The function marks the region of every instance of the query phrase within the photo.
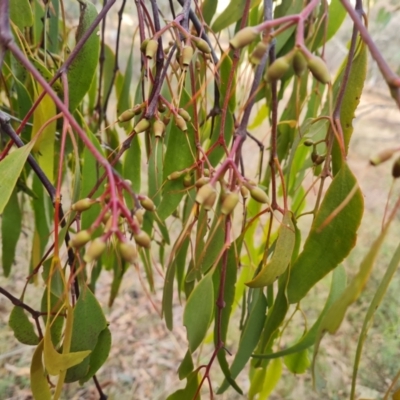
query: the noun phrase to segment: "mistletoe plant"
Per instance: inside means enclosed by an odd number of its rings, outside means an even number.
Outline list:
[[[31,388],[34,399],[59,399],[65,382],[85,383],[93,377],[101,399],[107,398],[95,374],[108,358],[112,340],[105,315],[96,297],[96,282],[100,274],[113,274],[108,304],[112,305],[129,264],[145,272],[151,299],[155,291],[153,269],[161,263],[164,283],[161,313],[169,330],[173,329],[173,303],[177,298],[182,303],[188,350],[177,371],[186,386],[170,395],[169,399],[199,399],[208,385],[210,399],[215,396],[210,367],[218,363],[226,379],[217,386],[220,394],[230,386],[243,393],[236,379],[246,365],[250,372],[249,399],[267,399],[281,377],[283,360],[291,373],[300,374],[309,368],[308,350],[314,347],[314,361],[324,332],[336,333],[348,308],[363,290],[400,201],[389,212],[383,228],[360,265],[359,270],[347,285],[342,264],[356,243],[357,230],[363,217],[363,195],[345,159],[353,130],[352,123],[366,77],[368,49],[378,65],[396,103],[400,106],[400,78],[389,68],[369,34],[362,0],[353,7],[348,0],[311,1],[233,0],[222,14],[214,18],[218,1],[171,0],[168,7],[157,0],[135,1],[137,30],[121,30],[126,0],[120,1],[114,50],[105,42],[107,16],[117,0],[105,1],[100,11],[90,0],[0,0],[0,127],[2,135],[0,162],[0,212],[2,216],[2,264],[5,277],[11,274],[21,230],[22,209],[27,210],[33,226],[31,260],[26,260],[27,282],[21,294],[0,290],[14,305],[8,322],[19,342],[36,347],[31,362]],[[325,44],[333,37],[348,14],[354,24],[347,55],[334,79],[324,62]],[[355,398],[358,365],[369,324],[400,261],[398,250],[365,318],[359,340],[350,397]],[[300,304],[317,282],[330,273],[332,288],[311,327]],[[303,316],[304,335],[290,347],[282,347],[296,312]],[[23,299],[32,282],[44,282],[41,309],[37,311]],[[195,365],[194,359],[211,330],[215,348],[206,365]],[[258,172],[247,167],[251,156],[242,145],[251,140],[261,149]],[[234,324],[239,324],[240,339],[236,347],[227,347],[227,337]],[[120,71],[121,43],[131,42],[125,70]],[[311,228],[300,230],[297,222],[307,215],[312,218]],[[372,162],[378,164],[393,156],[395,149],[378,155]],[[81,13],[77,27],[68,15],[66,6]],[[262,141],[253,135],[252,130],[263,123],[265,135]],[[399,159],[392,168],[394,177],[400,176]]]

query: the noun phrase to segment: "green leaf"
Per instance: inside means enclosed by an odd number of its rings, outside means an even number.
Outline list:
[[[105,362],[108,358],[111,347],[112,340],[111,333],[108,327],[102,331],[99,335],[96,345],[90,355],[89,364],[90,366],[87,374],[81,379],[78,381],[81,385],[91,379]]]
[[[274,353],[266,354],[253,354],[252,357],[262,359],[274,359],[301,351],[313,345],[316,339],[320,324],[330,306],[340,297],[344,290],[346,285],[346,275],[343,266],[339,265],[333,272],[331,286],[329,295],[323,310],[317,320],[313,325],[296,344],[288,348]]]
[[[194,367],[194,366],[191,353],[189,349],[188,349],[183,360],[182,361],[178,369],[178,375],[180,380],[187,378],[188,375],[193,371]]]
[[[400,246],[399,244],[396,250],[382,279],[379,285],[369,306],[363,322],[363,326],[359,335],[355,358],[353,370],[352,381],[352,393],[354,393],[359,363],[360,363],[361,356],[364,343],[367,337],[367,333],[373,321],[373,318],[375,313],[382,301],[386,293],[390,283],[397,269],[400,262]]]
[[[99,60],[100,48],[100,38],[97,33],[99,28],[96,28],[90,36],[79,52],[76,57],[72,62],[68,70],[69,104],[70,111],[74,111],[81,102],[83,98],[88,91],[90,87],[96,71]],[[79,41],[97,16],[98,14],[96,8],[92,2],[88,0],[80,0],[80,16],[78,28],[76,34],[76,40]]]
[[[301,374],[305,372],[310,365],[310,360],[308,356],[308,350],[306,349],[299,352],[284,356],[284,362],[286,366],[289,370],[291,372],[294,374]]]
[[[195,160],[194,157],[195,148],[194,139],[194,131],[193,126],[189,123],[187,132],[183,132],[173,123],[171,123],[167,133],[168,139],[166,152],[165,153],[163,177],[165,183],[163,187],[163,197],[157,211],[158,216],[163,220],[173,213],[177,207],[186,192],[183,182],[183,176],[178,179],[169,181],[167,178],[173,172],[182,170],[192,165]],[[184,89],[182,93],[180,106],[188,111],[192,118],[192,105],[188,108],[184,107],[192,100]]]
[[[238,349],[231,367],[231,373],[232,379],[235,379],[245,366],[258,343],[264,325],[265,317],[265,313],[267,305],[266,299],[261,289],[255,289],[253,292],[253,298],[250,307],[249,316],[242,333]],[[217,393],[221,394],[228,388],[229,384],[225,379]]]
[[[10,314],[9,321],[9,325],[13,331],[15,336],[17,340],[24,344],[31,345],[39,345],[39,339],[34,329],[33,325],[30,321],[23,308],[19,306],[15,306],[12,310]]]
[[[312,368],[313,370],[315,358],[318,352],[319,346],[323,336],[327,331],[331,334],[335,333],[340,326],[347,310],[350,305],[357,300],[364,288],[368,280],[379,251],[389,229],[390,223],[388,223],[385,228],[376,239],[363,259],[360,265],[358,273],[354,276],[340,297],[331,305],[321,322],[319,327],[314,349],[313,364]]]
[[[109,45],[105,44],[104,48],[104,52],[103,75],[103,81],[102,106],[104,107],[107,96],[111,85],[113,81],[114,70],[115,66],[115,56],[114,52]]]
[[[111,259],[111,264],[113,267],[114,274],[113,275],[113,280],[111,284],[110,295],[108,303],[108,307],[112,307],[113,303],[118,294],[120,287],[122,281],[125,273],[129,269],[129,264],[115,257],[115,251],[112,251],[111,254],[106,254],[106,259],[108,255]],[[103,263],[107,266],[107,262]]]
[[[218,0],[204,0],[202,7],[202,15],[207,25],[210,25],[210,23],[216,12],[218,5]]]
[[[94,156],[85,145],[83,152],[83,158],[82,177],[80,198],[86,198],[95,185],[98,180],[101,176],[103,172]],[[99,214],[101,209],[100,204],[94,204],[90,209],[82,213],[82,223],[81,230],[87,229],[91,226]],[[103,154],[102,149],[98,140],[88,129],[86,132],[89,139],[100,153]],[[104,189],[101,185],[100,187],[93,196],[95,198],[101,195]]]
[[[43,339],[35,350],[32,358],[30,370],[30,381],[33,398],[36,400],[51,400],[52,397],[47,379],[45,370],[42,362],[43,348]]]
[[[175,392],[169,396],[168,396],[166,400],[186,400],[193,399],[197,391],[199,383],[198,372],[199,371],[193,371],[187,378],[187,383],[184,389],[180,389]],[[200,393],[199,393],[196,398],[196,399],[200,400],[201,398]]]
[[[15,186],[23,168],[26,162],[34,143],[34,140],[24,146],[13,151],[4,159],[0,163],[0,214],[4,213],[4,210],[12,195]]]
[[[205,337],[211,321],[214,305],[214,295],[212,279],[212,273],[208,273],[197,285],[189,296],[183,315],[183,323],[187,330],[187,336],[189,344],[189,350],[193,353],[201,343]]]
[[[216,33],[226,28],[234,23],[240,19],[243,15],[243,10],[246,4],[246,0],[231,0],[225,9],[218,17],[213,24],[211,29]],[[250,8],[251,9],[259,4],[261,0],[252,0]]]
[[[86,350],[94,350],[98,341],[100,333],[108,326],[101,307],[96,298],[88,288],[84,287],[79,297],[74,310],[74,314],[72,336],[70,352],[74,352]],[[87,357],[83,362],[68,370],[65,381],[67,383],[76,381],[84,378],[88,374],[90,361],[90,357]]]
[[[33,24],[33,16],[31,6],[28,0],[14,0],[10,2],[10,17],[12,22],[17,25],[20,30],[23,31],[25,27],[31,27]]]
[[[312,225],[310,233],[305,243],[302,251],[292,268],[287,290],[288,298],[290,303],[295,303],[301,300],[314,285],[341,262],[349,253],[356,243],[356,233],[361,221],[363,210],[363,197],[355,177],[345,163],[334,179],[328,189]]]
[[[353,126],[353,120],[355,117],[355,112],[359,104],[365,81],[367,72],[368,52],[367,47],[361,39],[358,43],[358,48],[352,62],[347,84],[345,90],[340,111],[340,123],[342,128],[345,150],[345,154],[347,155],[349,143],[354,129]],[[334,176],[339,171],[343,163],[343,160],[340,148],[335,137],[335,139],[332,150],[332,168]],[[342,71],[336,80],[342,81],[344,76],[344,69],[346,65],[347,57],[342,67]]]
[[[41,312],[47,313],[49,309],[51,313],[50,320],[50,329],[52,341],[55,347],[57,347],[61,340],[62,334],[62,330],[64,323],[64,316],[56,316],[59,310],[64,307],[63,300],[52,293],[50,295],[50,307],[48,307],[48,296],[47,292],[48,288],[47,287],[43,293],[41,304]],[[43,314],[43,320],[46,325],[48,316],[45,314]]]
[[[253,288],[264,287],[273,283],[279,276],[283,274],[290,263],[295,243],[295,229],[292,220],[291,212],[285,211],[279,231],[278,237],[273,255],[271,261],[266,265],[262,269],[252,281],[246,283],[246,285]]]
[[[273,360],[268,364],[264,385],[262,391],[260,395],[260,399],[267,399],[274,389],[278,383],[282,375],[282,362],[280,358]]]
[[[4,276],[8,277],[10,273],[12,264],[14,263],[16,249],[22,226],[22,215],[19,203],[16,188],[12,194],[10,199],[5,208],[3,213],[1,225],[2,239],[2,260]]]

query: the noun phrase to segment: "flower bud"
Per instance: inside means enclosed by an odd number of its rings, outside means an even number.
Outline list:
[[[310,139],[306,139],[303,144],[308,147],[312,146],[314,145],[314,141]]]
[[[301,76],[307,68],[307,61],[302,52],[300,51],[296,51],[293,58],[293,63],[292,63],[294,71],[297,76]]]
[[[150,127],[150,123],[149,120],[143,118],[134,126],[134,130],[137,134],[141,133],[145,131]]]
[[[211,208],[216,198],[216,191],[214,187],[209,183],[208,183],[206,184],[200,188],[196,195],[196,202],[201,205],[204,204],[210,197],[210,201],[207,204],[208,208],[209,206],[212,201]]]
[[[99,237],[100,238],[95,238],[89,245],[83,258],[86,263],[89,263],[98,259],[106,249],[106,243],[104,239]]]
[[[190,187],[192,184],[192,178],[190,174],[188,173],[186,174],[185,175],[183,179],[183,185],[186,187]]]
[[[76,249],[83,247],[87,243],[89,242],[91,238],[91,234],[86,230],[82,230],[77,233],[73,236],[72,237],[69,242],[69,246]]]
[[[168,176],[167,179],[170,180],[175,180],[180,178],[186,171],[184,170],[182,171],[175,171]]]
[[[134,110],[132,109],[127,109],[129,110],[125,110],[118,118],[118,122],[122,123],[125,122],[130,121],[136,114]]]
[[[374,156],[370,158],[370,164],[376,166],[390,159],[396,151],[396,149],[385,149]]]
[[[139,201],[143,208],[148,211],[155,211],[156,208],[154,203],[149,197],[145,196],[144,198],[140,198]]]
[[[144,209],[140,208],[141,209],[137,209],[134,215],[136,218],[140,226],[143,224],[143,219],[145,211]]]
[[[183,47],[181,57],[183,67],[184,66],[188,66],[190,63],[192,59],[193,55],[194,52],[192,47],[189,45],[190,46],[185,46]]]
[[[147,45],[149,41],[149,39],[144,39],[142,43],[141,42],[140,50],[145,53],[146,51]]]
[[[178,128],[184,132],[186,132],[188,128],[187,129],[187,125],[184,119],[179,115],[175,115],[174,118],[175,123]]]
[[[261,61],[261,60],[267,51],[269,45],[266,43],[262,41],[257,44],[250,57],[250,60],[252,64],[258,65]]]
[[[163,136],[165,130],[165,126],[163,122],[160,120],[155,120],[153,124],[153,130],[155,137],[159,137],[158,138]]]
[[[331,81],[331,77],[327,66],[325,62],[321,58],[317,56],[313,56],[313,57],[306,61],[309,69],[315,78],[316,79],[320,82],[324,84],[325,84]]]
[[[192,41],[197,48],[198,49],[202,52],[208,54],[212,53],[211,52],[211,49],[208,43],[204,39],[197,37],[193,37]]]
[[[184,109],[183,108],[179,108],[177,112],[178,112],[178,113],[186,122],[190,122],[191,121],[191,117],[189,113]]]
[[[250,187],[249,189],[251,197],[256,201],[260,203],[266,204],[269,203],[269,198],[267,194],[266,194],[264,190],[257,186],[253,186],[255,187]]]
[[[141,230],[138,234],[134,234],[134,239],[137,245],[138,245],[145,248],[150,248],[151,246],[151,240],[149,236],[146,232],[142,231]]]
[[[240,189],[241,194],[243,198],[243,199],[247,199],[249,195],[249,191],[245,186],[241,186]]]
[[[268,68],[266,74],[266,80],[270,82],[273,81],[280,79],[283,77],[290,67],[290,62],[289,57],[284,56],[284,57],[277,58]]]
[[[235,208],[237,205],[239,201],[239,197],[238,193],[234,192],[229,192],[226,196],[222,204],[221,209],[221,213],[225,215],[229,215]]]
[[[120,242],[119,245],[119,251],[122,258],[125,261],[132,264],[136,262],[138,258],[138,255],[136,246],[133,242],[129,241],[127,242]]]
[[[258,37],[259,37],[259,32],[253,27],[245,27],[237,32],[234,37],[230,40],[230,46],[234,49],[238,49],[242,48],[246,46],[252,42]]]
[[[195,186],[198,188],[200,188],[210,181],[210,178],[206,176],[204,176],[200,178],[195,182]]]
[[[78,200],[77,202],[73,204],[71,208],[72,208],[73,211],[82,212],[88,210],[96,201],[93,200],[89,198],[85,198],[85,199]]]
[[[146,46],[146,51],[145,53],[147,58],[149,59],[153,59],[157,51],[158,47],[158,41],[153,39],[149,39]]]

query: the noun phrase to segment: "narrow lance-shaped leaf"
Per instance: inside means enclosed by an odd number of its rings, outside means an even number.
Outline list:
[[[295,244],[295,229],[292,221],[290,212],[286,210],[279,230],[279,234],[271,261],[266,265],[262,269],[252,281],[246,283],[247,286],[254,288],[267,286],[273,283],[278,277],[284,273],[290,262]]]
[[[42,362],[43,348],[43,339],[35,350],[32,358],[30,370],[30,380],[32,393],[34,400],[51,400],[52,397],[46,375],[45,369]]]
[[[336,300],[340,297],[344,290],[346,285],[346,275],[343,266],[339,265],[333,272],[331,286],[329,295],[325,305],[320,315],[317,320],[313,325],[296,344],[285,349],[274,353],[260,354],[253,354],[252,358],[269,359],[273,359],[298,352],[312,346],[315,342],[320,324],[327,311]]]
[[[356,243],[357,231],[360,224],[363,212],[363,197],[355,177],[345,163],[333,180],[327,191],[313,223],[310,233],[298,258],[292,268],[287,290],[288,298],[290,303],[295,303],[301,300],[315,284],[338,265],[349,253]]]
[[[314,369],[314,362],[323,336],[327,331],[331,334],[335,333],[340,326],[344,318],[346,312],[349,306],[358,299],[368,280],[377,256],[388,231],[390,224],[387,224],[385,228],[373,243],[370,249],[361,262],[358,272],[352,279],[341,296],[334,302],[325,315],[319,327],[314,350],[313,364],[312,369]]]
[[[352,381],[352,393],[354,393],[357,376],[358,368],[361,357],[363,346],[366,339],[368,330],[371,325],[375,313],[382,301],[392,279],[397,269],[400,262],[400,246],[399,244],[382,279],[370,304],[364,319],[363,324],[361,331],[359,335],[356,353],[353,370]]]
[[[343,134],[345,153],[347,154],[349,143],[354,129],[353,126],[353,120],[355,117],[355,112],[359,104],[366,77],[367,71],[368,52],[367,47],[364,42],[360,40],[354,57],[352,63],[346,87],[344,94],[340,111],[340,122]],[[339,170],[343,163],[341,151],[336,139],[335,139],[332,150],[332,168],[334,176]],[[343,64],[342,70],[337,79],[341,82],[343,79],[346,63]]]
[[[10,200],[5,208],[2,218],[1,224],[2,242],[2,256],[3,274],[7,277],[11,271],[11,267],[15,259],[16,249],[22,226],[22,215],[19,203],[16,188],[12,194]]]
[[[69,104],[70,111],[74,111],[90,88],[98,63],[100,48],[100,38],[97,34],[98,29],[95,29],[81,49],[74,60],[71,64],[68,70]],[[89,0],[80,0],[80,16],[78,28],[76,34],[76,41],[78,42],[97,16],[97,10],[93,3]]]
[[[17,182],[19,176],[25,164],[31,150],[34,144],[33,140],[26,145],[12,152],[4,159],[0,163],[0,214],[2,214],[7,204],[10,199]]]
[[[211,321],[214,305],[214,295],[212,279],[212,273],[210,272],[200,281],[189,296],[183,315],[183,323],[187,330],[187,336],[189,343],[189,350],[193,353],[201,343],[205,337]]]

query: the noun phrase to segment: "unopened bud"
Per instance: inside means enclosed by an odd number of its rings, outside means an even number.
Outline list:
[[[187,122],[190,122],[191,121],[191,117],[189,113],[184,109],[183,108],[179,108],[178,110],[178,114]]]
[[[313,56],[313,57],[306,61],[309,69],[315,78],[316,79],[320,82],[324,84],[326,84],[331,81],[331,77],[327,66],[325,62],[321,58],[317,56]]]
[[[138,258],[138,255],[136,246],[133,242],[129,241],[130,242],[120,242],[119,245],[119,251],[122,258],[127,262],[132,264],[136,262]]]
[[[129,110],[125,110],[118,118],[118,122],[122,123],[125,122],[130,121],[136,114],[134,110],[132,109],[127,109]]]
[[[175,115],[174,118],[175,123],[178,128],[184,132],[186,132],[188,128],[187,129],[187,125],[184,119],[179,115]]]
[[[170,180],[175,180],[180,178],[186,171],[184,170],[182,171],[175,171],[168,176],[167,179]]]
[[[102,238],[95,238],[89,245],[83,258],[86,263],[89,263],[98,259],[106,249],[106,241]]]
[[[147,45],[149,41],[149,39],[144,39],[142,43],[141,44],[140,49],[142,52],[146,52]]]
[[[291,59],[288,55],[283,57],[278,58],[268,67],[266,75],[266,80],[270,82],[273,81],[281,79],[283,77],[290,67],[290,63]]]
[[[78,200],[78,201],[71,206],[71,207],[73,211],[82,212],[88,210],[96,201],[93,200],[89,198],[85,198],[85,199]]]
[[[69,242],[69,246],[74,248],[77,249],[83,247],[87,243],[89,242],[91,238],[91,234],[86,230],[82,230],[74,235],[70,240]]]
[[[163,122],[160,120],[155,120],[153,124],[153,130],[155,137],[159,137],[158,138],[163,136],[165,130],[165,126]]]
[[[262,41],[257,44],[250,57],[250,62],[256,65],[258,65],[261,61],[268,49],[268,44]]]
[[[249,195],[249,191],[245,186],[241,186],[240,189],[241,194],[243,198],[243,199],[247,199]]]
[[[186,173],[183,179],[183,185],[186,187],[190,187],[192,184],[192,178],[190,174],[188,173],[187,175]]]
[[[390,159],[396,151],[396,149],[385,149],[374,156],[370,158],[370,164],[376,166]]]
[[[297,50],[293,58],[293,63],[292,63],[294,71],[297,76],[301,76],[305,71],[307,68],[307,61],[302,52]]]
[[[253,27],[245,27],[237,32],[234,37],[230,40],[230,44],[233,49],[238,49],[242,48],[246,46],[252,42],[258,37],[259,37],[259,32]]]
[[[400,177],[400,157],[398,158],[397,158],[393,165],[392,170],[392,175],[395,179]]]
[[[196,195],[196,202],[201,205],[203,204],[210,198],[213,204],[216,198],[216,191],[214,187],[209,183],[206,184],[200,188]],[[213,206],[211,205],[210,209]],[[208,205],[209,207],[209,202]]]
[[[138,134],[143,132],[147,130],[150,126],[150,124],[149,120],[145,119],[141,119],[134,127],[134,131]]]
[[[235,192],[231,192],[226,195],[226,196],[222,204],[221,209],[221,213],[225,215],[229,215],[235,208],[237,205],[239,201],[239,195]]]
[[[138,199],[143,208],[148,211],[154,211],[156,208],[154,203],[150,198],[146,196],[146,197]]]
[[[198,49],[202,52],[208,54],[209,54],[211,53],[211,49],[209,45],[205,40],[201,38],[195,37],[194,39],[193,37],[193,42],[197,48]]]
[[[308,147],[312,146],[314,145],[314,141],[310,139],[306,139],[303,144]]]
[[[145,248],[150,248],[151,246],[151,240],[149,236],[146,232],[142,231],[141,230],[138,234],[134,234],[134,239],[137,245],[138,245]]]
[[[250,187],[249,189],[251,197],[256,201],[260,203],[266,204],[269,203],[269,198],[267,194],[266,194],[264,190],[257,186],[253,186],[255,187]]]
[[[190,45],[188,46],[183,47],[181,57],[183,67],[184,66],[188,66],[190,63],[192,59],[193,55],[194,52],[192,47]]]
[[[146,46],[146,57],[149,59],[153,59],[157,51],[158,47],[158,41],[153,39],[149,39]]]
[[[140,226],[143,224],[143,221],[145,210],[141,208],[139,209],[137,209],[134,215],[136,218]]]
[[[206,184],[210,181],[210,178],[206,176],[204,176],[200,178],[195,182],[195,186],[198,188],[200,188]]]

